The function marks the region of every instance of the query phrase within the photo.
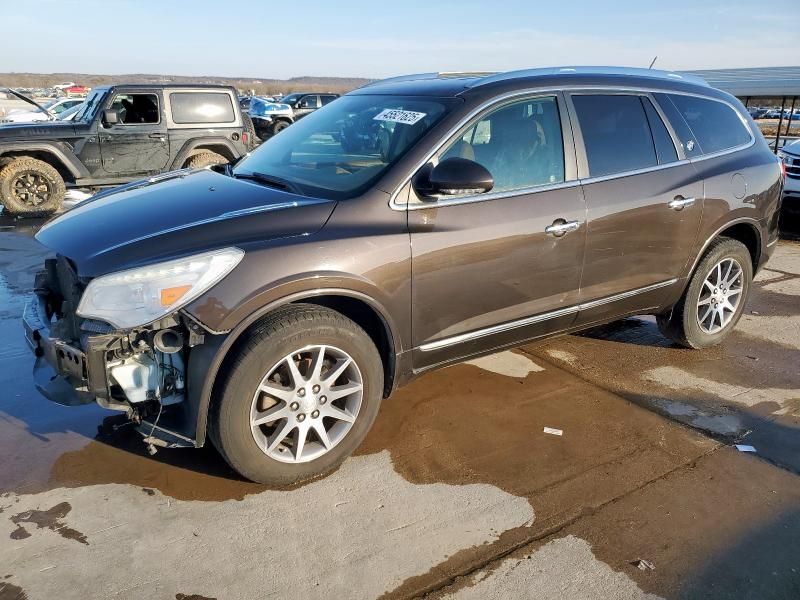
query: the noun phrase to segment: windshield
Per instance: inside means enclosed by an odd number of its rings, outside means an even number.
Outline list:
[[[80,109],[73,119],[73,121],[78,121],[88,123],[92,121],[105,94],[105,91],[93,91],[86,99],[84,103],[80,105]]]
[[[234,167],[234,176],[261,174],[285,181],[304,195],[329,199],[344,199],[358,195],[394,164],[460,100],[453,98],[439,98],[355,95],[343,97],[314,112],[268,140]]]

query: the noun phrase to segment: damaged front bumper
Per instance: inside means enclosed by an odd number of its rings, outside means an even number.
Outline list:
[[[191,411],[185,406],[183,390],[183,362],[178,358],[169,358],[169,366],[161,354],[149,348],[141,354],[120,353],[118,349],[123,341],[130,341],[130,334],[118,332],[95,335],[83,335],[79,344],[68,342],[52,335],[45,298],[37,294],[30,298],[23,311],[23,324],[26,340],[36,356],[33,371],[35,387],[47,399],[61,405],[74,406],[96,402],[104,408],[125,411],[152,451],[154,446],[167,447],[197,447],[193,437],[195,422]],[[154,368],[158,374],[165,368],[173,371],[173,379],[181,382],[162,397],[163,382],[160,378],[154,386],[151,372]],[[140,357],[151,355],[157,358],[146,361]]]

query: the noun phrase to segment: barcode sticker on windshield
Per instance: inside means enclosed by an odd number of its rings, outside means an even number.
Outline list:
[[[396,109],[385,109],[373,118],[375,120],[392,122],[412,125],[416,123],[426,116],[426,113],[415,112]]]

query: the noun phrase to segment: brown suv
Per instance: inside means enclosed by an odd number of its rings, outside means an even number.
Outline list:
[[[664,72],[581,68],[524,71],[495,75],[418,75],[381,82],[356,90],[308,116],[232,166],[177,172],[100,195],[47,224],[36,237],[57,253],[36,280],[36,294],[24,312],[28,338],[38,357],[37,386],[49,399],[68,404],[93,402],[128,413],[151,446],[200,447],[209,438],[237,472],[256,481],[282,485],[319,475],[336,467],[357,447],[373,423],[383,397],[428,370],[546,336],[571,332],[632,314],[656,314],[663,333],[685,347],[704,348],[724,340],[741,316],[754,273],[766,262],[776,244],[782,170],[741,103],[697,79]]]

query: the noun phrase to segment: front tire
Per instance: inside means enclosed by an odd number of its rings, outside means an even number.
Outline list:
[[[688,348],[698,349],[710,347],[719,344],[731,333],[743,313],[753,276],[752,259],[748,250],[741,242],[728,238],[719,238],[710,245],[696,269],[684,294],[669,314],[657,315],[657,323],[662,333],[676,343]]]
[[[0,201],[4,206],[6,213],[17,216],[33,217],[50,215],[59,210],[62,206],[66,191],[64,180],[55,168],[43,161],[28,157],[20,157],[11,161],[0,170]]]
[[[276,135],[280,132],[287,128],[292,124],[287,121],[283,120],[276,120],[272,127],[272,135]]]
[[[361,443],[375,420],[383,394],[383,368],[380,356],[370,337],[355,322],[328,308],[298,304],[277,311],[253,331],[240,347],[231,362],[229,374],[213,407],[210,426],[212,441],[230,466],[244,477],[263,484],[284,486],[321,476],[337,468]]]

